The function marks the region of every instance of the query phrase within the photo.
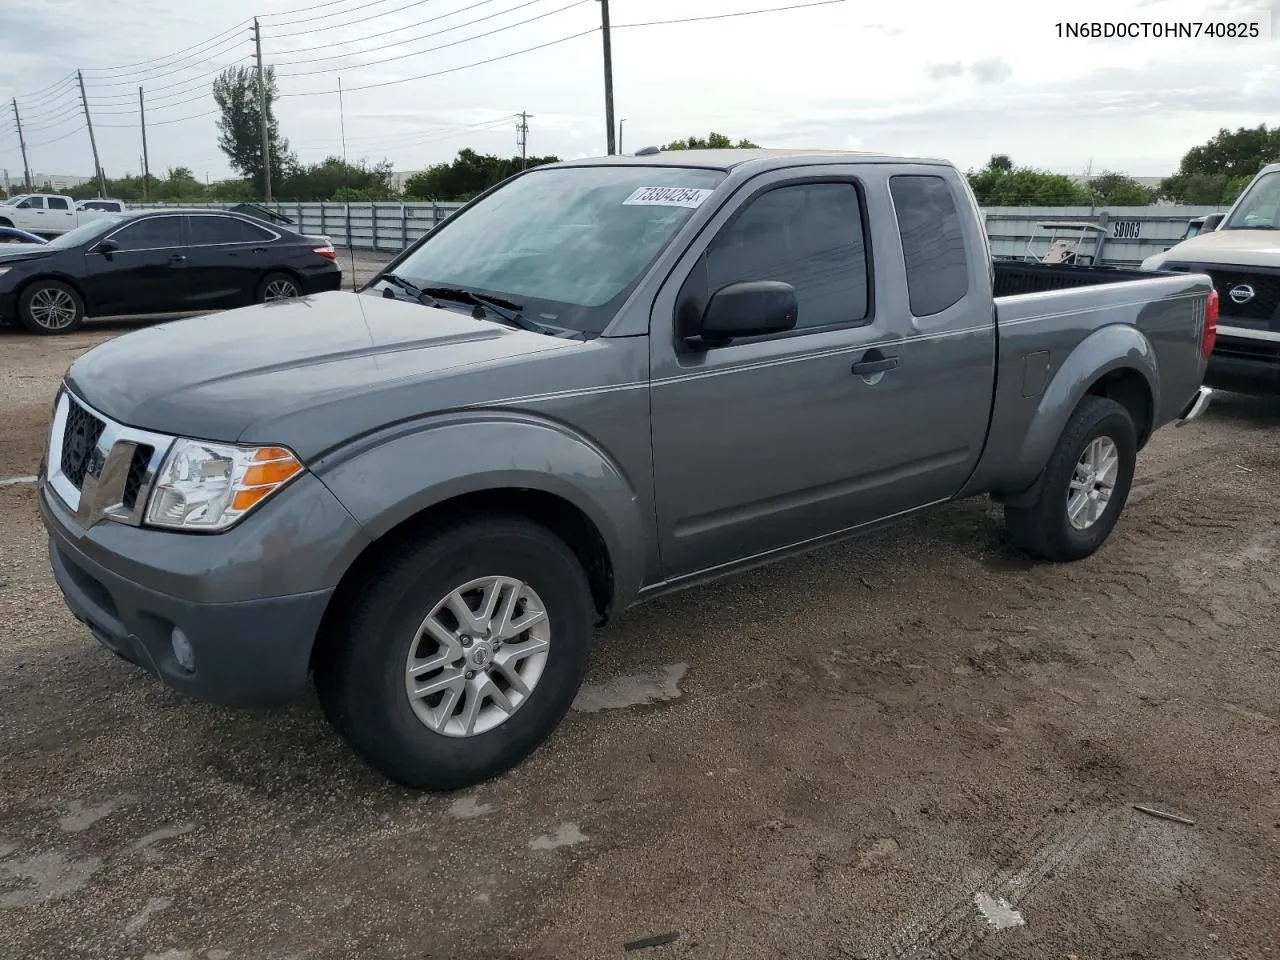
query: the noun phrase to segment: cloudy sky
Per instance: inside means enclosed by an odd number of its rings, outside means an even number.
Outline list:
[[[1223,128],[1280,122],[1280,41],[1273,40],[1280,0],[1079,0],[1056,4],[927,0],[890,4],[845,0],[773,13],[669,24],[639,24],[803,4],[813,0],[611,0],[616,108],[626,150],[714,130],[774,147],[846,147],[949,158],[963,168],[980,165],[994,152],[1009,153],[1017,163],[1069,173],[1113,168],[1137,176],[1167,176],[1185,151]],[[18,98],[33,172],[89,175],[93,164],[73,70],[82,68],[103,166],[110,177],[140,170],[137,86],[147,89],[148,145],[153,173],[181,164],[215,180],[231,173],[217,146],[210,83],[221,67],[251,61],[251,17],[261,17],[264,55],[277,69],[281,130],[304,162],[343,152],[337,88],[341,77],[348,158],[391,161],[402,171],[450,158],[461,147],[509,155],[516,153],[514,113],[529,112],[529,152],[574,157],[605,152],[600,9],[597,0],[226,0],[213,4],[173,3],[169,0],[46,0],[17,9],[7,3],[0,35],[0,167],[20,178],[22,165],[9,99]],[[1085,40],[1060,37],[1058,23],[1070,17],[1076,21],[1120,22],[1259,21],[1260,39],[1179,39]]]

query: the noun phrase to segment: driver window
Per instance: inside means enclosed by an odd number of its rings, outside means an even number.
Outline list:
[[[44,197],[31,197],[18,204],[18,209],[44,209]]]
[[[754,198],[714,239],[706,252],[708,295],[732,283],[759,280],[785,281],[795,287],[799,306],[796,329],[869,322],[869,283],[864,226],[857,188],[850,183],[815,183],[780,187]]]

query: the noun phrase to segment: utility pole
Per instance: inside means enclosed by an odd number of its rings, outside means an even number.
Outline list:
[[[143,87],[139,85],[139,101],[141,125],[142,149],[143,187],[143,198],[145,202],[148,198],[149,164],[149,159],[146,135],[144,98]]]
[[[521,152],[521,169],[524,170],[527,164],[527,155],[528,123],[529,115],[523,111],[519,115],[519,120],[516,125],[517,137],[517,143]]]
[[[90,138],[94,161],[95,171],[100,190],[100,196],[105,198],[106,194],[105,177],[101,167],[88,104],[81,70],[77,70],[77,74],[87,126]]]
[[[609,155],[615,154],[615,134],[613,92],[613,80],[611,42],[611,33],[609,13],[609,0],[598,0],[601,4],[605,98],[606,123],[607,127],[607,151]]]
[[[12,102],[24,167],[24,177],[25,187],[29,192],[32,188],[31,176],[26,147],[16,98]]]
[[[337,79],[340,116],[340,127],[343,151],[343,162],[347,163],[347,149],[345,137],[345,125],[341,79],[339,75]]]
[[[263,64],[261,46],[261,31],[258,18],[254,17],[254,30],[258,78],[261,125],[262,156],[264,171],[265,197],[267,204],[272,202],[269,130],[266,84],[266,80]]]

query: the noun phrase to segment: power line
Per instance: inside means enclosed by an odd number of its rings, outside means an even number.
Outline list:
[[[53,138],[49,140],[28,144],[28,148],[44,146],[58,142],[83,131],[85,129],[82,124],[75,129],[68,132],[58,137]]]
[[[201,42],[173,53],[164,55],[160,57],[128,64],[88,69],[84,72],[93,73],[128,71],[162,61],[178,57],[183,54],[208,46],[214,45],[216,41],[241,30],[252,22],[250,18],[241,21],[234,26]]]
[[[296,20],[280,21],[273,23],[268,23],[267,26],[276,27],[290,26],[326,20],[335,17],[359,14],[362,20],[372,18],[365,15],[369,8],[392,0],[370,0],[366,3],[358,3],[355,7],[317,16],[300,18]],[[405,7],[372,16],[382,16],[425,3],[433,0],[414,0]],[[265,16],[258,19],[266,19]]]
[[[381,65],[460,45],[484,38],[558,14],[595,0],[573,0],[568,4],[535,16],[465,38],[407,53],[391,57],[384,57],[375,62],[345,66],[341,68],[344,72],[348,70]],[[335,72],[338,68],[331,67],[321,69],[277,74],[281,77],[296,77]],[[355,54],[351,54],[319,59],[323,60],[344,59]],[[438,33],[449,32],[445,30]],[[414,39],[424,39],[420,37]]]
[[[479,0],[464,7],[410,24],[393,28],[377,33],[358,38],[336,41],[295,49],[279,51],[277,55],[291,56],[295,54],[302,53],[370,40],[398,33],[463,13],[497,2],[497,0]],[[526,0],[526,2],[502,12],[507,13],[544,0]],[[287,34],[282,36],[302,35],[313,31],[304,31],[298,34]],[[379,14],[367,19],[376,19],[387,14]],[[473,23],[488,18],[480,18],[467,23]],[[371,51],[356,51],[353,53],[363,53]],[[271,39],[281,39],[277,36]],[[501,14],[494,14],[490,16],[497,16]]]
[[[804,9],[848,2],[848,0],[815,0],[810,2],[770,8],[674,19],[613,25],[612,29],[624,29],[629,28],[680,24],[694,22],[717,20]]]
[[[343,89],[349,92],[377,88],[420,80],[453,73],[463,70],[504,60],[571,41],[598,32],[600,27],[594,27],[580,32],[509,53],[462,65],[412,77],[374,83]],[[279,98],[326,95],[332,95],[332,91],[310,91],[297,93],[281,93]]]

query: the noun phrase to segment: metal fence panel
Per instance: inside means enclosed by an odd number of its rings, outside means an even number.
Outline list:
[[[1155,206],[1141,207],[989,207],[981,210],[995,257],[1043,256],[1048,250],[1049,234],[1036,225],[1045,220],[1097,223],[1105,229],[1102,263],[1132,266],[1178,242],[1191,219],[1226,210],[1225,206]],[[293,219],[295,227],[304,233],[328,236],[336,246],[399,253],[464,205],[446,202],[304,203],[293,202],[264,205]],[[133,209],[151,209],[181,207],[230,208],[234,203],[131,203]]]

